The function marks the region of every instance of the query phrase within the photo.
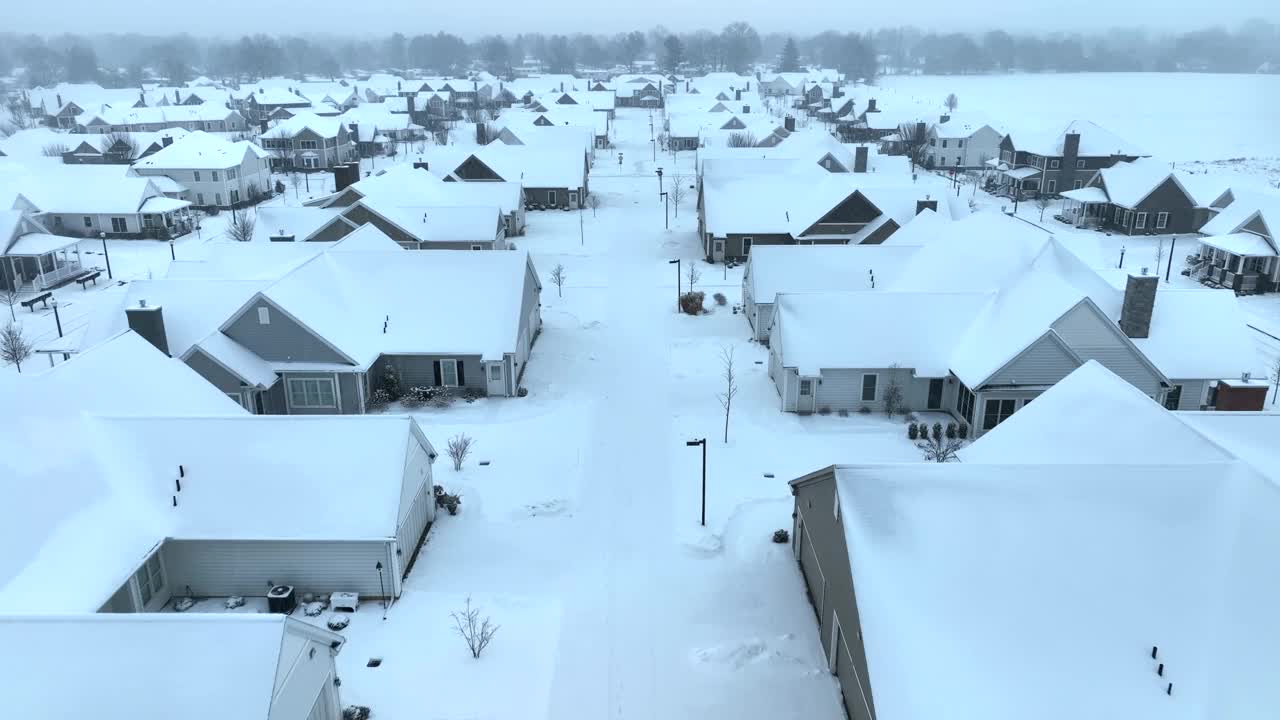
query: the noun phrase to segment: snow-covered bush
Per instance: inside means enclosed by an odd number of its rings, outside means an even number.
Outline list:
[[[528,396],[528,389],[524,387],[519,387],[517,390],[517,397],[522,398]]]
[[[919,437],[918,426],[914,423],[908,423],[908,438],[913,441],[917,440]]]
[[[953,440],[957,438],[958,430],[958,425],[954,422],[950,422],[946,425],[945,432],[946,439],[951,439]]]
[[[383,388],[376,388],[371,394],[369,400],[370,409],[382,409],[388,406],[392,400],[387,390]]]
[[[940,440],[943,435],[943,425],[939,422],[935,422],[932,427],[932,436],[934,440]]]
[[[699,291],[684,292],[680,297],[680,307],[682,312],[689,315],[699,315],[703,313],[703,303],[705,296],[703,292]]]
[[[958,435],[959,439],[964,440],[968,438],[969,432],[969,424],[963,421],[959,423],[958,430]]]
[[[350,622],[350,616],[334,614],[329,617],[326,621],[326,626],[333,631],[340,631],[346,628]]]
[[[184,597],[177,600],[174,605],[175,612],[184,612],[191,609],[195,605],[195,601],[190,597]]]
[[[388,363],[385,367],[382,375],[380,389],[384,391],[391,401],[395,401],[400,399],[402,395],[401,386],[399,376],[394,366]]]
[[[230,610],[242,607],[245,605],[245,599],[241,596],[229,596],[224,602],[225,609]]]
[[[790,539],[789,532],[785,529],[777,529],[772,536],[772,542],[779,544],[783,544],[788,543]]]
[[[471,403],[478,399],[487,397],[487,392],[481,388],[468,387],[463,390],[462,397],[467,403]]]
[[[830,415],[831,411],[831,408],[827,406],[823,406],[818,409],[818,414],[824,416]]]
[[[401,397],[401,406],[407,409],[416,409],[422,407],[424,404],[424,400],[416,393],[411,391]]]
[[[448,407],[454,402],[454,394],[452,389],[448,387],[431,387],[425,394],[427,402],[434,408],[441,409]]]
[[[447,493],[442,486],[438,485],[433,487],[436,505],[447,510],[450,515],[456,515],[458,511],[461,501],[461,496]]]
[[[312,617],[317,617],[323,613],[324,609],[324,605],[318,602],[308,602],[303,604],[303,611],[305,616]]]
[[[872,411],[870,407],[865,405],[861,405],[858,410],[859,414],[865,415],[869,415]]]
[[[717,292],[713,294],[713,298],[718,306],[725,306],[727,303],[727,298],[723,293]]]
[[[371,715],[371,709],[366,706],[353,705],[345,707],[342,714],[343,720],[368,720]]]

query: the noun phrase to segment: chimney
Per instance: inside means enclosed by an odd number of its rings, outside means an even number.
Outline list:
[[[354,141],[358,145],[360,141],[359,136],[359,126],[358,122],[350,122],[349,125],[349,130]],[[376,126],[375,128],[375,135],[376,133]]]
[[[795,117],[789,115],[784,118],[784,128],[789,132],[795,132]]]
[[[429,163],[420,159],[413,163],[413,168],[418,169],[429,170]]]
[[[1158,276],[1144,274],[1140,276],[1130,275],[1127,280],[1119,322],[1120,329],[1130,338],[1148,338],[1149,334],[1158,283]]]
[[[130,329],[149,342],[162,352],[169,356],[167,339],[161,306],[148,306],[145,300],[139,300],[137,305],[126,308],[127,321]]]
[[[925,137],[927,131],[927,127],[926,123],[922,122],[916,122],[916,131],[917,137],[921,138]]]
[[[173,136],[165,136],[161,138],[162,147],[167,147],[173,144]]]
[[[950,115],[944,114],[939,117],[939,124],[943,124],[947,123],[950,119]]]
[[[62,99],[60,93],[56,93],[55,96],[57,104],[59,111],[63,106]]]
[[[867,169],[869,152],[869,148],[865,145],[860,145],[855,148],[855,152],[854,173],[865,173]]]
[[[560,84],[560,92],[564,92],[564,83],[563,80]]]
[[[402,85],[401,81],[397,81],[397,94],[400,94],[402,91]]]
[[[340,164],[333,166],[332,171],[334,176],[335,192],[340,192],[359,180],[359,168],[358,164]]]
[[[877,102],[875,98],[869,98],[867,103],[867,107],[865,112],[871,113],[875,112],[879,112],[877,106]]]
[[[416,111],[416,94],[411,94],[406,97],[406,105],[408,114],[411,121]]]
[[[181,104],[181,101],[179,91],[176,87],[174,93],[175,100],[175,104]]]
[[[930,210],[937,211],[938,201],[934,199],[929,199],[926,196],[926,199],[917,201],[916,206],[916,213],[917,215],[925,210]]]
[[[1080,136],[1078,132],[1065,134],[1064,141],[1063,157],[1069,159],[1073,159],[1078,156],[1079,148]],[[1069,167],[1074,167],[1073,162]]]
[[[742,109],[742,113],[745,114],[750,114],[751,110],[749,105],[743,105]]]
[[[735,90],[735,100],[737,101],[741,101],[742,91],[740,90]]]

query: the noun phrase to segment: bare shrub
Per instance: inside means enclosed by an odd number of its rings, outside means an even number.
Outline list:
[[[469,595],[463,611],[451,613],[456,630],[465,641],[474,659],[479,658],[498,630],[500,626],[492,624],[490,617],[480,618],[480,612],[478,608],[473,608]]]
[[[34,352],[33,347],[23,333],[21,326],[11,322],[0,331],[0,359],[8,363],[13,363],[21,374],[21,363],[29,358]]]
[[[917,446],[922,452],[925,462],[945,463],[957,460],[957,453],[965,444],[963,440],[945,437],[941,431],[935,431],[932,435],[917,442]]]
[[[465,434],[460,434],[455,436],[448,441],[447,451],[449,456],[453,462],[455,471],[460,471],[464,461],[469,455],[474,444],[474,439]]]
[[[242,208],[234,210],[230,221],[228,225],[227,234],[232,240],[239,242],[249,242],[253,239],[256,223],[256,217],[248,211]]]
[[[566,271],[563,264],[557,264],[551,272],[550,277],[551,282],[557,286],[558,297],[562,297],[562,290],[566,277]]]
[[[725,412],[724,435],[724,443],[728,442],[730,416],[732,402],[738,391],[734,366],[734,349],[730,347],[724,347],[721,353],[721,358],[723,370],[722,375],[725,382],[725,391],[717,396]]]
[[[680,307],[682,312],[691,315],[702,315],[703,309],[704,293],[700,292],[686,292],[680,296]]]

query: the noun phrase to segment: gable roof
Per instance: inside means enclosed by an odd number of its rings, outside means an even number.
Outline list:
[[[1188,191],[1179,178],[1166,163],[1148,158],[1141,158],[1134,161],[1118,163],[1112,167],[1098,170],[1098,174],[1102,179],[1109,202],[1131,209],[1135,208],[1153,192],[1167,181],[1172,181],[1193,206],[1198,205],[1197,199]]]
[[[268,153],[253,143],[246,141],[232,142],[200,130],[188,134],[153,154],[136,162],[134,168],[173,169],[221,169],[239,166],[248,154],[259,159],[268,158]]]
[[[337,137],[343,130],[343,120],[338,116],[323,117],[311,112],[303,111],[295,114],[291,117],[281,121],[260,135],[262,139],[291,138],[306,130],[310,131],[324,138]]]
[[[1093,122],[1084,120],[1075,120],[1068,124],[1062,131],[1054,133],[1035,133],[1023,134],[1015,132],[1008,136],[1016,150],[1030,152],[1038,155],[1051,157],[1063,155],[1067,135],[1073,133],[1080,134],[1078,157],[1107,157],[1115,155],[1134,156],[1140,157],[1150,155],[1139,147],[1124,140]]]
[[[888,286],[918,248],[905,246],[865,245],[760,245],[752,248],[748,259],[747,284],[755,303],[773,303],[777,294],[824,291],[871,290],[871,279],[873,275],[877,286]]]

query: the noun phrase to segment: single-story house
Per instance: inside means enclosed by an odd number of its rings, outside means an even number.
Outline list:
[[[0,651],[0,671],[7,680],[7,703],[12,712],[29,717],[77,717],[91,707],[93,717],[108,720],[166,716],[179,707],[187,720],[220,720],[231,717],[247,720],[341,720],[342,708],[334,659],[346,640],[339,634],[281,614],[101,614],[0,616],[0,635],[7,641]]]
[[[133,239],[144,238],[167,239],[185,234],[194,228],[189,213],[190,202],[167,196],[152,180],[131,174],[130,169],[118,165],[0,164],[0,207],[15,207],[16,200],[20,195],[42,226],[53,234],[82,238],[108,237]]]
[[[894,244],[870,245],[759,245],[748,257],[742,279],[742,299],[744,312],[757,341],[768,344],[775,299],[779,293],[796,293],[865,290],[891,285],[918,247]]]
[[[1116,381],[1088,391],[1084,406],[1057,404],[1074,418],[1065,427],[1060,413],[1038,413],[1039,422],[1022,424],[1030,448],[1014,442],[961,463],[833,465],[790,481],[794,502],[792,551],[817,619],[822,655],[839,685],[849,718],[919,720],[947,716],[956,706],[984,708],[983,717],[1008,720],[1030,717],[1066,718],[1089,714],[1100,698],[1126,717],[1155,717],[1186,704],[1188,717],[1218,716],[1262,720],[1280,699],[1280,689],[1262,668],[1280,635],[1265,599],[1280,589],[1280,574],[1269,560],[1280,548],[1280,533],[1270,518],[1280,511],[1280,491],[1249,461],[1228,454],[1148,400],[1140,411],[1122,401],[1123,416],[1092,412],[1094,404],[1109,407]],[[1051,388],[1042,399],[1052,403],[1057,388]],[[1003,425],[988,436],[994,442],[1005,430]],[[1061,691],[1066,687],[1091,689],[1086,693]],[[975,457],[987,437],[973,443]],[[1073,417],[1083,407],[1087,419]]]
[[[1183,234],[1195,232],[1208,220],[1209,212],[1187,187],[1179,173],[1175,173],[1167,163],[1147,158],[1141,158],[1097,170],[1082,188],[1061,193],[1067,201],[1063,216],[1079,225],[1087,224],[1112,232],[1129,235],[1158,234]]]
[[[590,156],[575,147],[509,145],[494,143],[480,148],[461,150],[451,147],[431,147],[419,155],[429,171],[446,181],[479,182],[505,182],[520,183],[524,190],[524,199],[527,206],[550,208],[578,208],[589,191],[588,175],[590,164]]]
[[[191,133],[152,155],[133,164],[133,171],[140,176],[165,176],[183,185],[186,189],[183,199],[198,207],[234,208],[246,204],[255,204],[260,199],[271,193],[269,155],[265,150],[248,141],[229,142],[221,137],[198,131]]]

